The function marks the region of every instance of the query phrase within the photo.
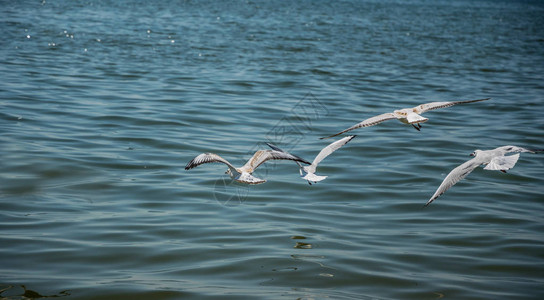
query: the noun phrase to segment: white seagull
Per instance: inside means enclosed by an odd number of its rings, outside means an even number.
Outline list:
[[[302,162],[310,165],[310,163],[301,158],[285,152],[269,150],[258,150],[246,163],[245,165],[239,168],[234,167],[232,164],[218,155],[213,153],[204,153],[200,154],[193,159],[185,166],[185,170],[191,169],[205,163],[217,162],[226,164],[229,168],[226,172],[231,178],[239,182],[249,184],[260,184],[266,182],[266,180],[255,177],[251,174],[255,171],[255,169],[268,160],[274,159],[275,160],[293,160],[297,162]]]
[[[544,151],[544,150],[532,150],[514,146],[505,146],[490,150],[476,150],[471,154],[474,158],[460,165],[452,170],[445,178],[434,194],[424,206],[427,206],[451,187],[459,181],[466,177],[470,173],[479,166],[483,164],[485,170],[498,170],[506,173],[506,170],[513,168],[517,161],[520,155],[519,153],[513,155],[505,156],[505,154],[512,152],[526,152],[535,153]]]
[[[312,163],[308,166],[302,166],[298,161],[296,162],[300,167],[299,171],[302,178],[308,181],[309,184],[324,180],[328,176],[320,176],[315,174],[317,166],[322,160],[357,136],[355,135],[351,136],[348,136],[334,142],[323,148],[319,153],[314,159]],[[274,145],[267,143],[268,146],[277,151],[287,153]]]
[[[386,113],[369,118],[340,132],[330,136],[321,138],[322,139],[333,137],[354,129],[365,127],[373,126],[387,120],[396,119],[405,124],[410,124],[419,131],[422,127],[420,123],[426,122],[429,118],[422,117],[421,114],[431,110],[448,107],[459,104],[483,101],[491,99],[489,98],[482,99],[461,101],[441,102],[433,102],[422,104],[412,108],[406,108],[395,111],[391,113]]]

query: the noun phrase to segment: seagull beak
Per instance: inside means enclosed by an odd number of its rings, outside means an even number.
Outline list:
[[[476,154],[472,153],[468,156],[476,156],[474,155]]]

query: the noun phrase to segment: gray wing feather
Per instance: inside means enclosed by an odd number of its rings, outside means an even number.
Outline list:
[[[188,170],[198,166],[202,164],[209,163],[217,162],[226,164],[229,168],[234,169],[236,168],[226,160],[219,156],[219,155],[212,153],[203,153],[201,154],[200,154],[194,158],[185,166],[185,170]]]
[[[367,119],[351,127],[333,135],[321,138],[322,139],[331,138],[352,130],[363,127],[368,127],[376,125],[384,121],[392,119],[396,119],[395,115],[392,113],[383,113],[385,114],[378,115]]]
[[[515,152],[513,153],[522,152],[526,152],[535,153],[544,151],[543,149],[528,149],[526,148],[509,145],[507,146],[505,146],[494,149],[496,150],[503,151],[507,153],[510,152]]]
[[[430,199],[425,205],[426,206],[428,205],[445,192],[451,187],[464,178],[476,168],[482,164],[482,159],[474,158],[466,162],[453,169],[445,178],[434,194]]]
[[[254,154],[250,160],[240,169],[247,172],[251,173],[262,164],[268,160],[290,160],[302,162],[307,164],[311,164],[305,160],[301,158],[288,153],[275,150],[259,150]]]
[[[462,101],[440,102],[432,102],[424,104],[414,107],[414,110],[419,114],[432,110],[443,108],[446,108],[455,105],[459,104],[476,102],[483,101],[491,99],[492,98],[487,98],[483,99],[469,100]]]

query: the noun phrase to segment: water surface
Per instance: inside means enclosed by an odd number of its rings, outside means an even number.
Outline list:
[[[478,169],[427,208],[422,207],[451,169],[469,159],[473,149],[490,149],[507,144],[544,149],[543,101],[544,97],[544,5],[538,1],[297,1],[278,4],[266,1],[193,2],[189,1],[18,1],[1,6],[0,83],[0,296],[11,299],[57,296],[78,299],[156,299],[203,298],[246,299],[540,299],[544,294],[543,155],[523,153],[516,166],[506,174]],[[427,102],[488,98],[492,100],[430,112],[421,132],[395,121],[353,131],[358,137],[322,162],[317,172],[329,178],[311,186],[299,178],[295,163],[273,162],[261,166],[255,174],[269,182],[251,187],[231,183],[222,165],[204,165],[189,171],[182,170],[186,163],[201,152],[215,152],[239,166],[267,140],[310,160],[331,140],[318,140],[374,115]]]

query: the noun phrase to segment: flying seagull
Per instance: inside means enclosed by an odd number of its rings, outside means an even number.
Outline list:
[[[517,161],[520,155],[518,152],[526,152],[535,153],[544,151],[544,150],[532,150],[514,146],[505,146],[490,150],[476,150],[471,154],[474,158],[460,165],[452,170],[445,178],[434,194],[424,206],[427,206],[451,187],[459,181],[466,177],[471,172],[479,166],[483,164],[485,170],[498,170],[506,173],[506,170],[513,168]],[[511,152],[516,152],[517,154],[506,156],[506,154]]]
[[[251,174],[255,171],[255,169],[268,160],[292,160],[298,163],[301,162],[307,164],[311,164],[303,159],[294,155],[284,152],[269,150],[257,150],[254,154],[246,163],[245,165],[239,168],[234,167],[231,163],[218,155],[213,153],[204,153],[200,154],[193,159],[185,166],[185,170],[191,169],[205,163],[210,163],[215,162],[227,164],[228,168],[226,172],[231,178],[239,182],[249,184],[260,184],[266,182],[266,180],[255,177]]]
[[[342,131],[333,135],[327,137],[323,137],[320,139],[330,138],[352,130],[357,128],[373,126],[387,120],[396,119],[405,124],[411,124],[418,132],[422,127],[420,123],[426,122],[429,118],[422,117],[421,114],[431,110],[448,107],[459,104],[483,101],[491,99],[489,98],[482,99],[461,101],[441,102],[433,102],[422,104],[412,108],[406,108],[395,111],[391,113],[386,113],[369,118]]]
[[[352,136],[348,136],[334,142],[323,148],[319,153],[314,159],[312,163],[308,166],[303,166],[298,162],[296,162],[300,167],[299,171],[302,178],[308,181],[311,186],[312,182],[316,183],[323,180],[328,176],[320,176],[315,174],[317,166],[322,160],[357,136],[353,135]],[[287,153],[273,144],[267,143],[268,146],[277,151]]]

